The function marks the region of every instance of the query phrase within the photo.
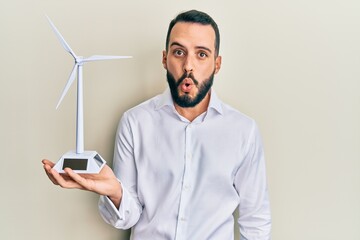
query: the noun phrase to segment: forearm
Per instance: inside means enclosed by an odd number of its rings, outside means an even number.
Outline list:
[[[271,240],[271,214],[269,201],[267,193],[264,197],[261,202],[262,203],[252,208],[245,208],[239,207],[239,216],[238,221],[240,230],[241,240]]]
[[[239,223],[242,240],[270,240],[271,224],[271,215],[268,190],[266,175],[266,170],[264,154],[260,135],[255,124],[252,133],[249,139],[248,146],[243,162],[242,166],[239,170],[236,175],[235,185],[240,196],[239,215],[238,223]]]

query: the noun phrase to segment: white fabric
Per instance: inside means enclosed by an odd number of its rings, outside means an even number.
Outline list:
[[[265,163],[261,139],[255,121],[220,101],[212,89],[208,111],[191,122],[178,114],[174,107],[169,88],[164,93],[153,98],[124,113],[117,132],[114,155],[113,170],[123,186],[123,199],[118,210],[106,196],[100,196],[99,208],[104,220],[117,228],[126,229],[132,227],[132,240],[164,239],[189,240],[213,239],[218,240],[234,240],[234,223],[233,212],[239,205],[239,217],[238,222],[242,240],[270,240],[271,218],[265,170]]]

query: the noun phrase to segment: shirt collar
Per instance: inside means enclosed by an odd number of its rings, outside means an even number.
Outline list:
[[[158,101],[156,103],[156,108],[154,109],[158,110],[166,106],[173,107],[171,108],[175,109],[174,104],[169,87],[167,87],[167,88],[163,93],[159,95]],[[213,109],[219,113],[219,114],[223,115],[223,111],[222,104],[216,93],[214,89],[211,89],[211,93],[209,105],[207,111],[209,111],[209,109]]]

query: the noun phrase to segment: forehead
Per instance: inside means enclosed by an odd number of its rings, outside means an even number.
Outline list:
[[[213,50],[215,49],[215,32],[211,25],[203,25],[198,23],[178,22],[174,26],[170,34],[169,46],[171,47],[172,43],[176,42],[190,48],[193,47],[203,46]]]

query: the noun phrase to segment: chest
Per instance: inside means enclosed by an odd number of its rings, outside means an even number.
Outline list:
[[[234,127],[229,126],[217,121],[210,121],[199,124],[162,122],[158,123],[141,130],[136,138],[137,142],[134,155],[139,177],[140,180],[157,182],[171,179],[175,181],[181,181],[185,173],[190,175],[197,179],[214,179],[223,180],[229,182],[240,165],[244,155],[244,151],[247,140],[243,133]]]

